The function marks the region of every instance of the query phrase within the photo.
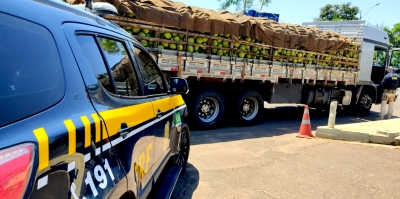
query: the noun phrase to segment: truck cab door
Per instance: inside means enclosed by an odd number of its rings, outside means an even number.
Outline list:
[[[371,81],[375,83],[376,84],[380,84],[385,74],[385,72],[387,64],[388,51],[386,47],[378,46],[376,45],[373,52],[373,56],[371,76]]]
[[[93,27],[90,32],[75,31],[80,27],[67,27],[67,37],[71,47],[76,52],[75,56],[80,65],[81,70],[87,87],[89,97],[100,118],[104,121],[105,128],[100,139],[108,141],[107,147],[112,149],[122,169],[121,170],[126,177],[126,183],[116,187],[115,194],[111,198],[119,198],[118,193],[125,193],[128,189],[133,191],[137,197],[145,196],[150,191],[152,184],[153,147],[154,141],[154,119],[155,115],[151,101],[147,97],[142,95],[141,84],[141,80],[137,75],[137,70],[132,63],[132,58],[128,50],[126,40],[120,38],[118,34],[101,29]]]

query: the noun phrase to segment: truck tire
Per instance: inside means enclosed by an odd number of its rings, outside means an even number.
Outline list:
[[[248,90],[241,93],[237,98],[234,105],[233,110],[233,114],[237,122],[242,125],[252,125],[256,124],[261,115],[264,108],[264,102],[260,94],[256,91],[252,90]]]
[[[360,95],[356,107],[357,114],[366,115],[369,113],[373,103],[373,96],[371,91],[369,90],[363,90]]]
[[[223,117],[225,112],[225,102],[220,92],[214,89],[205,89],[197,93],[191,101],[188,114],[197,127],[206,128],[212,128],[217,126]]]

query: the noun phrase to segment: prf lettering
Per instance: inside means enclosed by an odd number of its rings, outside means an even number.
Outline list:
[[[152,149],[152,143],[150,143],[146,148],[146,150],[141,153],[137,162],[137,164],[135,164],[135,169],[136,173],[138,176],[138,183],[140,183],[143,179],[146,173],[148,172],[149,168],[149,163],[151,159],[151,153],[150,153]]]

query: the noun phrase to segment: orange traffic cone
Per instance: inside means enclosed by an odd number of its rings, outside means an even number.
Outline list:
[[[303,138],[307,138],[309,139],[313,137],[311,130],[311,126],[309,112],[308,105],[305,105],[304,113],[303,116],[301,125],[300,130],[297,136],[295,137]]]

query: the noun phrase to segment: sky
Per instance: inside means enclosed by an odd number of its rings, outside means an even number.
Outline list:
[[[353,1],[345,0],[304,0],[300,1],[292,0],[272,0],[272,2],[261,11],[279,14],[279,22],[281,22],[301,25],[304,22],[312,22],[314,18],[319,16],[320,8],[328,4],[341,4],[351,2],[353,6],[358,6],[362,13],[362,20],[366,20],[367,24],[374,25],[385,26],[392,28],[395,23],[400,23],[400,0],[351,0]],[[220,7],[220,3],[216,0],[171,0],[174,1],[179,1],[189,5],[216,10]],[[227,10],[233,12],[234,12],[236,7],[232,7]],[[260,5],[254,6],[255,10],[260,10]],[[254,5],[260,4],[258,0],[254,0]],[[373,6],[379,3],[381,3],[377,6]]]

